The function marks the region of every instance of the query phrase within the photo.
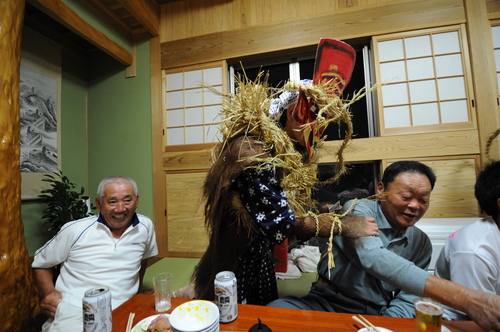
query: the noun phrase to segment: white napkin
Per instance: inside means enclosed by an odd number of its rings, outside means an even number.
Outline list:
[[[288,261],[287,268],[287,272],[276,272],[276,278],[285,280],[288,279],[299,279],[302,275],[299,269],[294,263],[293,261],[289,259]]]
[[[291,258],[299,268],[303,272],[317,272],[317,265],[320,259],[320,254],[319,247],[315,246],[310,246],[304,245],[303,247],[297,248],[291,250]]]

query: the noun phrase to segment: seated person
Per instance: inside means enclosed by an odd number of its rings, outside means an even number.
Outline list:
[[[432,248],[428,236],[413,225],[425,214],[429,206],[430,195],[436,180],[434,173],[427,165],[414,161],[400,161],[392,164],[385,170],[382,180],[377,186],[378,200],[349,201],[343,209],[345,211],[351,210],[353,214],[367,217],[374,218],[379,228],[379,232],[383,247],[425,270],[430,263]],[[278,306],[313,310],[401,317],[414,317],[414,310],[412,301],[415,296],[404,292],[399,288],[386,283],[370,273],[370,271],[364,268],[351,244],[351,240],[344,237],[335,237],[332,244],[335,267],[328,269],[327,248],[322,248],[322,258],[318,265],[318,279],[307,296],[302,298],[286,297],[270,303],[269,306]],[[384,260],[387,275],[398,268],[393,262]]]
[[[42,326],[42,331],[71,331],[83,329],[82,302],[86,290],[98,286],[109,286],[112,297],[112,309],[116,308],[140,290],[148,258],[158,254],[154,228],[151,219],[135,213],[139,202],[136,181],[126,177],[110,177],[101,181],[97,191],[96,204],[100,214],[96,216],[92,216],[66,223],[57,234],[36,252],[32,266],[36,283],[41,297],[41,311],[50,318]],[[54,286],[52,268],[61,264],[60,274]]]
[[[499,228],[500,222],[500,160],[487,165],[479,175],[475,185],[475,196],[481,208],[489,217],[482,219],[462,228],[449,236],[435,266],[435,275],[442,278],[461,284],[469,288],[484,291],[495,294],[500,294],[500,232]],[[445,307],[443,318],[457,320],[465,320],[469,319],[466,314],[449,307]]]

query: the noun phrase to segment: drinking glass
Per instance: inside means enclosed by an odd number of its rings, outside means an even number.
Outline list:
[[[441,327],[443,310],[443,305],[428,298],[418,297],[413,300],[415,309],[416,319],[416,332],[441,332]]]
[[[155,300],[155,307],[156,311],[160,312],[164,312],[171,308],[171,295],[172,273],[161,273],[153,277],[154,290]]]

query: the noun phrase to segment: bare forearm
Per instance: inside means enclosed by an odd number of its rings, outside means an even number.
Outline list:
[[[424,291],[424,295],[446,305],[466,313],[473,320],[486,331],[500,331],[500,296],[493,294],[467,288],[459,284],[430,275],[428,279]]]
[[[53,281],[53,273],[52,269],[47,269],[35,268],[37,269],[33,269],[34,278],[40,294],[43,299],[47,294],[48,294],[54,291],[55,289]]]
[[[373,218],[367,218],[349,215],[343,216],[341,219],[338,215],[331,213],[326,214],[321,214],[316,216],[296,217],[295,234],[302,239],[308,239],[314,236],[321,237],[330,237],[333,232],[333,236],[342,235],[347,237],[356,238],[371,235],[378,235],[378,228]]]

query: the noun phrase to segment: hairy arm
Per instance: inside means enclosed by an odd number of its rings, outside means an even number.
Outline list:
[[[341,235],[350,238],[356,238],[373,235],[374,236],[379,236],[378,227],[373,218],[369,218],[347,215],[341,218],[341,230],[331,217],[335,214],[321,214],[317,216],[318,220],[318,226],[316,220],[313,216],[300,217],[296,217],[295,226],[295,234],[302,239],[308,239],[315,236],[319,226],[318,237],[330,237],[332,228],[334,226],[333,233],[334,236]]]
[[[500,331],[500,296],[482,291],[473,290],[459,284],[443,279],[431,275],[427,280],[424,292],[424,296],[431,298],[441,303],[467,313],[469,317],[473,320],[486,331]]]

